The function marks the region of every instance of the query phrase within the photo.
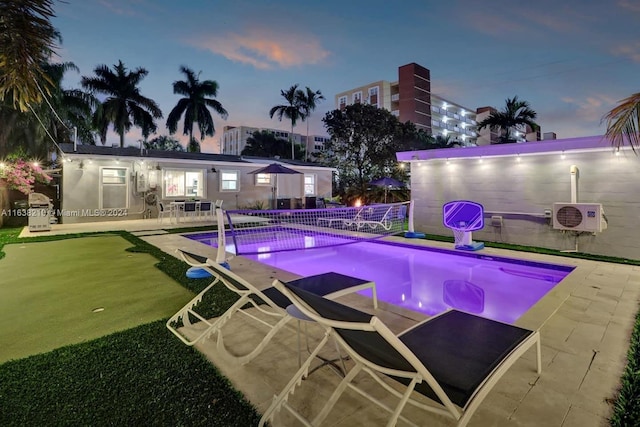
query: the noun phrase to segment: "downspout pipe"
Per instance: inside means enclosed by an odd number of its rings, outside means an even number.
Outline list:
[[[571,183],[571,203],[577,203],[579,198],[578,189],[579,170],[577,166],[575,165],[571,165],[570,169]]]

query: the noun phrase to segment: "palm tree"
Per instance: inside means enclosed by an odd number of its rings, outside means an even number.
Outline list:
[[[73,138],[74,128],[80,141],[87,144],[94,144],[94,137],[91,125],[91,115],[97,104],[97,100],[90,94],[78,89],[63,89],[62,84],[65,73],[69,70],[78,71],[77,67],[71,61],[62,63],[49,63],[40,65],[50,85],[48,93],[42,94],[43,103],[29,105],[31,111],[23,112],[14,109],[8,99],[0,105],[0,121],[3,125],[0,134],[0,157],[7,155],[20,147],[29,155],[43,157],[50,151],[52,139],[54,143],[71,142]]]
[[[501,138],[501,142],[515,142],[511,137],[511,131],[525,126],[526,125],[530,126],[534,131],[540,127],[533,121],[537,117],[537,113],[531,109],[528,102],[519,100],[516,95],[511,99],[507,99],[505,108],[501,111],[492,111],[488,117],[477,124],[477,130],[479,131],[488,126],[492,130],[500,130],[502,134]]]
[[[316,109],[317,105],[320,101],[325,99],[320,90],[314,91],[307,86],[306,91],[298,90],[299,101],[301,104],[304,115],[303,120],[306,121],[307,127],[307,131],[305,149],[305,160],[308,160],[308,152],[307,148],[309,144],[309,121],[308,119],[311,113]]]
[[[48,84],[40,85],[36,82],[47,82],[46,75],[41,65],[46,63],[60,39],[60,35],[50,23],[50,19],[54,17],[53,0],[23,0],[19,1],[0,1],[0,101],[8,99],[13,106],[23,112],[28,110],[29,105],[41,103],[42,98],[49,88]]]
[[[281,90],[281,95],[287,102],[287,104],[279,105],[272,107],[269,113],[271,119],[275,114],[281,122],[283,117],[285,117],[291,121],[291,132],[289,135],[289,139],[291,143],[291,158],[295,159],[295,152],[293,136],[293,130],[298,120],[304,120],[305,116],[305,111],[300,101],[301,97],[302,91],[298,89],[298,84],[295,84],[287,90]]]
[[[640,93],[636,93],[621,101],[616,107],[606,114],[604,118],[607,122],[607,128],[605,136],[609,138],[614,146],[619,147],[624,145],[625,139],[635,152],[636,145],[640,147]]]
[[[106,95],[105,99],[101,104],[94,115],[94,124],[99,131],[102,143],[105,144],[108,127],[112,123],[116,132],[120,137],[120,146],[124,147],[124,135],[134,126],[141,127],[142,135],[146,138],[157,129],[154,119],[162,118],[162,113],[156,102],[142,95],[137,86],[148,73],[146,69],[139,67],[132,71],[128,70],[120,60],[112,70],[106,65],[99,65],[93,70],[97,77],[82,77],[81,85],[92,92]]]
[[[204,139],[205,135],[212,136],[215,134],[215,129],[213,119],[209,110],[210,107],[226,120],[228,113],[223,107],[221,103],[213,98],[217,96],[219,86],[217,82],[213,80],[208,80],[200,81],[197,75],[190,69],[181,65],[180,70],[186,77],[186,81],[175,81],[173,84],[173,93],[185,96],[179,100],[168,116],[166,125],[172,135],[177,131],[178,123],[184,113],[184,126],[183,135],[189,135],[189,143],[196,151],[200,151],[199,147],[199,143],[193,136],[193,131],[194,123],[197,122],[201,134],[200,138]]]

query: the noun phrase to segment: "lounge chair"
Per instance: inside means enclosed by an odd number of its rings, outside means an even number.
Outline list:
[[[393,224],[392,214],[394,210],[394,206],[384,205],[374,205],[363,208],[353,220],[345,220],[344,224],[348,227],[354,226],[358,229],[367,228],[374,230],[380,227],[386,230],[390,230]]]
[[[166,322],[166,327],[184,343],[191,346],[203,339],[215,335],[217,348],[221,353],[234,359],[237,363],[246,364],[262,352],[271,339],[292,317],[285,310],[291,304],[290,300],[274,287],[260,290],[233,272],[212,260],[205,257],[178,249],[180,256],[189,266],[202,268],[213,276],[213,282],[209,285]],[[374,282],[335,273],[327,273],[299,279],[289,282],[316,294],[330,298],[334,298],[368,288],[373,288],[374,307],[377,307],[377,299]],[[269,330],[260,343],[249,353],[242,355],[235,355],[225,347],[222,329],[229,319],[237,313],[242,314],[267,327]],[[199,305],[205,296],[215,285],[220,283],[241,297],[219,317],[209,320]],[[190,338],[178,328],[181,322],[186,328],[201,322],[194,337]],[[273,319],[274,323],[270,323],[256,316],[245,308],[249,304],[267,317]]]
[[[326,328],[325,336],[284,389],[274,400],[261,419],[260,426],[271,420],[281,408],[286,408],[299,420],[307,426],[321,425],[345,389],[350,388],[391,414],[387,426],[394,426],[399,419],[411,425],[417,425],[401,414],[406,404],[452,418],[458,427],[466,425],[484,398],[505,372],[529,349],[535,345],[537,353],[537,373],[541,372],[540,340],[539,333],[459,311],[451,310],[422,322],[400,334],[396,335],[377,317],[317,296],[288,284],[274,282],[274,286],[287,296],[300,311]],[[355,365],[339,384],[321,411],[310,421],[301,415],[289,402],[314,357],[326,343],[330,336],[335,336]],[[382,387],[400,400],[395,408],[391,408],[352,381],[360,372],[366,372]],[[390,377],[406,387],[401,391],[391,386],[385,377]],[[420,425],[429,424],[423,420]]]

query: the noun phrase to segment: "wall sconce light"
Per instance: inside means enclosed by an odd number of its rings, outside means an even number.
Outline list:
[[[212,167],[211,170],[212,173],[217,173],[217,171],[215,167]]]
[[[83,169],[84,167],[84,162],[85,161],[81,160],[78,166],[78,169]]]
[[[517,162],[520,162],[521,160],[520,154],[517,154],[516,159]]]
[[[565,159],[566,157],[565,153],[563,150],[561,154],[561,159]]]

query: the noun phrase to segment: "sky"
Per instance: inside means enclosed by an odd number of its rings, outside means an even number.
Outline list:
[[[81,72],[68,72],[64,82],[65,88],[79,88],[81,76],[92,76],[97,65],[113,66],[121,59],[128,69],[144,68],[149,72],[139,85],[142,94],[158,102],[165,118],[158,121],[158,135],[167,135],[166,118],[181,97],[172,93],[172,82],[185,79],[178,69],[184,64],[199,74],[201,80],[214,80],[220,84],[217,99],[230,114],[226,120],[213,113],[216,135],[202,140],[202,152],[217,153],[224,126],[242,125],[290,130],[290,122],[269,118],[269,108],[284,103],[280,91],[295,84],[321,91],[325,98],[308,120],[311,134],[327,135],[321,120],[325,113],[336,108],[334,94],[380,80],[396,81],[399,66],[414,62],[431,70],[431,92],[470,109],[485,106],[503,108],[506,99],[515,96],[530,103],[542,132],[555,132],[558,138],[603,135],[607,125],[601,118],[621,100],[640,90],[640,0],[539,0],[532,2],[493,0],[397,0],[326,0],[320,1],[250,0],[55,0],[56,17],[51,21],[63,36],[56,61],[73,61]],[[141,137],[140,129],[133,128],[125,137],[125,144],[134,146]],[[296,125],[295,132],[306,134],[306,123]],[[107,144],[118,142],[118,136],[110,133]],[[176,137],[186,143],[181,124]]]

